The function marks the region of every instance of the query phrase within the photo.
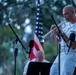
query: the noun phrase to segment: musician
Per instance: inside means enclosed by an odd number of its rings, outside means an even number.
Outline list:
[[[56,45],[57,45],[59,40],[60,42],[61,49],[60,56],[60,72],[59,71],[58,67],[59,68],[58,58],[59,60],[58,56],[60,55],[58,55],[53,63],[53,64],[50,69],[50,75],[58,75],[60,73],[60,75],[73,75],[75,67],[76,67],[76,36],[75,39],[74,41],[70,41],[69,38],[72,33],[74,33],[76,35],[76,21],[75,10],[73,6],[72,5],[68,5],[64,7],[62,13],[63,11],[63,15],[65,19],[67,22],[65,24],[64,28],[62,29],[59,28],[62,33],[62,35],[59,31],[58,28],[55,27],[57,26],[55,24],[51,26],[51,29],[56,28],[56,31],[55,29],[52,33],[53,35],[52,40],[55,44]],[[61,42],[59,39],[59,35],[61,38]],[[70,47],[68,46],[66,45],[72,45]],[[69,44],[69,40],[71,43],[72,44]],[[70,48],[68,52],[68,47]],[[63,38],[64,36],[64,40]],[[73,36],[72,38],[74,38]]]
[[[28,60],[28,61],[25,66],[24,69],[23,75],[27,75],[28,66],[30,62],[45,62],[49,63],[49,61],[45,60],[44,53],[43,52],[39,50],[38,52],[37,50],[36,58],[35,58],[32,60]]]

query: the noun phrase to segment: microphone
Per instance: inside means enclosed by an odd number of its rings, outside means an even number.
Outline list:
[[[29,55],[31,53],[33,45],[34,45],[34,40],[30,40],[29,43],[28,48],[29,46]]]
[[[72,43],[75,39],[75,33],[71,33],[69,39],[70,40],[68,46],[68,53],[70,48],[71,48],[72,44]]]

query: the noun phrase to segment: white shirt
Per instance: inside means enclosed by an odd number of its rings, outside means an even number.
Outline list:
[[[72,24],[68,22],[66,23],[64,24],[66,25],[64,25],[62,30],[67,36],[69,39],[70,34],[74,32],[76,36],[76,22],[73,24]],[[68,49],[68,48],[66,44],[62,38],[61,43],[61,49],[65,51],[69,50]],[[76,38],[75,36],[75,40],[76,42]],[[69,49],[72,50],[72,49],[73,48]],[[76,49],[75,48],[75,50],[76,50]]]
[[[26,75],[28,68],[30,62],[35,62],[36,59],[34,57],[34,59],[30,61],[31,60],[28,60],[24,68],[24,70],[23,75],[25,73]],[[42,62],[46,62],[48,63],[50,62],[44,59],[43,60]]]

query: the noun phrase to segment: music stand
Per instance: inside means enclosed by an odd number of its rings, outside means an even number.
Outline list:
[[[38,62],[30,62],[28,68],[27,75],[49,75],[50,71],[51,63]]]

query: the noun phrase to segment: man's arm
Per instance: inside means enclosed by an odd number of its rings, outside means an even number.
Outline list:
[[[53,34],[52,40],[56,46],[58,43],[58,38],[57,40],[56,35],[60,35],[62,37],[68,47],[69,40],[68,36],[64,33],[63,33],[61,30],[62,34],[60,34],[58,29],[57,29],[50,34]],[[70,47],[75,48],[76,48],[76,42],[72,42],[72,46]],[[51,29],[54,29],[55,27],[55,25],[53,25],[52,24]]]
[[[69,38],[64,34],[66,33],[61,33],[63,34],[58,34],[60,36],[64,39],[65,43],[68,44],[69,40]],[[59,40],[58,40],[57,34],[53,35],[52,37],[52,40],[55,45],[57,45]]]

